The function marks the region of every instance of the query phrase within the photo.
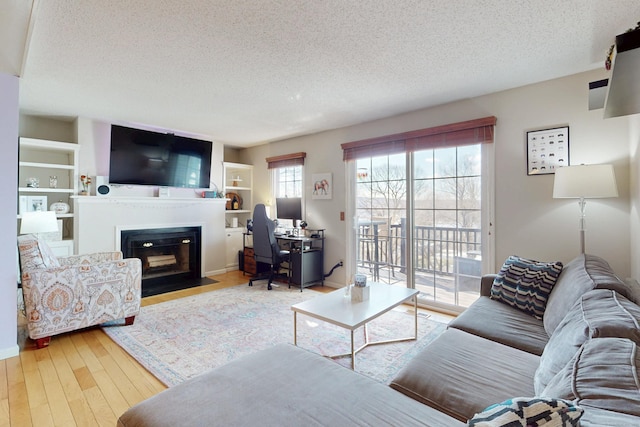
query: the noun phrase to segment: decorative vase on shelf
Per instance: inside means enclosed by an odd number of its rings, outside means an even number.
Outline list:
[[[85,196],[90,194],[90,185],[92,181],[90,176],[86,175],[81,175],[80,178],[80,182],[81,186],[79,194]]]

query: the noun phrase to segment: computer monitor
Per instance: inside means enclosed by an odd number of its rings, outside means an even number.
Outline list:
[[[301,198],[276,198],[276,218],[281,219],[289,219],[293,221],[300,220],[302,219],[302,203]]]

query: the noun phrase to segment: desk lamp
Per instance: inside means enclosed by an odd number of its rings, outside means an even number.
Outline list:
[[[618,193],[613,166],[608,164],[603,164],[599,165],[587,165],[567,166],[556,169],[554,181],[553,198],[579,198],[580,215],[579,226],[580,235],[581,253],[585,254],[585,211],[586,199],[593,198],[605,198],[618,197]]]
[[[39,239],[41,233],[53,232],[58,231],[58,225],[55,212],[51,211],[38,211],[34,212],[27,212],[22,215],[20,234],[35,234]]]

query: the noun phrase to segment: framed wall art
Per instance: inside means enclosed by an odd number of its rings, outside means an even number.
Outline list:
[[[332,199],[332,173],[320,173],[318,174],[312,174],[313,187],[312,194],[312,199]]]
[[[533,175],[554,174],[556,168],[570,165],[569,152],[569,126],[532,131],[527,131],[527,175]]]

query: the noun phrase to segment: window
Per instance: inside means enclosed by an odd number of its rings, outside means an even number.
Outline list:
[[[492,180],[491,165],[494,117],[344,144],[344,155],[353,184],[350,190],[354,223],[350,247],[352,270],[369,276],[372,281],[410,287],[420,290],[419,301],[422,305],[456,310],[467,306],[477,298],[483,261],[490,261],[492,246],[489,223]]]
[[[302,197],[302,176],[303,166],[290,166],[288,167],[276,168],[272,170],[273,178],[273,195],[275,198],[288,197]]]
[[[287,197],[298,197],[302,198],[304,208],[303,187],[303,172],[304,160],[307,154],[303,152],[290,154],[267,158],[268,167],[272,172],[272,195],[273,199]]]

